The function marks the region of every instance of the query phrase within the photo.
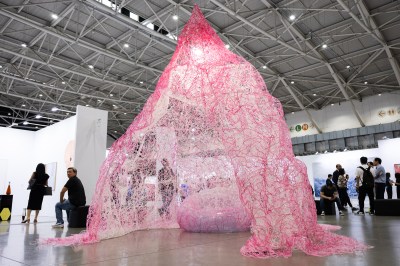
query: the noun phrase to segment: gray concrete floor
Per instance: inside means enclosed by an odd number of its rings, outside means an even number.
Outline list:
[[[345,217],[327,216],[318,218],[320,223],[333,224],[343,226],[337,233],[350,236],[375,247],[359,254],[338,255],[327,257],[312,257],[296,250],[289,259],[280,258],[276,259],[259,259],[247,258],[240,255],[239,250],[250,234],[246,233],[214,234],[206,234],[188,233],[178,229],[140,231],[118,238],[103,241],[96,244],[77,247],[37,247],[36,243],[38,239],[50,237],[63,237],[73,234],[79,233],[82,229],[52,229],[51,226],[54,222],[54,217],[40,217],[39,224],[20,225],[20,217],[12,217],[11,222],[0,222],[0,265],[126,265],[258,265],[376,265],[389,266],[400,265],[400,217],[357,216],[349,212]]]

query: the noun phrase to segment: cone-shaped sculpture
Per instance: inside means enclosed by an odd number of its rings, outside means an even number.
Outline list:
[[[147,103],[127,131],[112,147],[107,160],[103,163],[90,209],[87,232],[64,239],[49,239],[42,242],[62,245],[92,243],[103,239],[120,236],[139,229],[179,227],[192,231],[238,231],[247,229],[251,221],[252,236],[240,251],[246,256],[263,257],[290,256],[293,249],[299,249],[311,255],[320,256],[347,253],[365,249],[366,246],[352,239],[331,233],[317,224],[315,205],[305,166],[294,157],[288,128],[284,120],[281,104],[267,92],[263,79],[252,65],[227,49],[196,6],[191,17],[180,36],[176,50]]]

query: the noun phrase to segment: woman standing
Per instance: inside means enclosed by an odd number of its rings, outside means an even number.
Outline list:
[[[49,174],[48,176],[45,172],[45,165],[41,163],[39,163],[36,168],[36,169],[35,173],[34,171],[31,178],[34,178],[35,180],[34,184],[32,186],[29,197],[27,209],[27,218],[21,223],[29,223],[30,219],[31,211],[35,209],[35,216],[34,223],[37,223],[37,220],[40,209],[41,210],[43,199],[45,192],[45,188],[48,184]]]
[[[343,207],[344,207],[348,204],[352,209],[352,211],[358,210],[357,209],[356,207],[355,209],[351,203],[347,190],[347,185],[349,178],[349,177],[345,172],[344,168],[342,168],[337,171],[339,171],[338,184],[338,189],[339,197]]]

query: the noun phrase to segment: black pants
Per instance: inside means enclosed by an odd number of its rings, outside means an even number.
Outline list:
[[[397,199],[400,199],[400,186],[396,186],[397,194]]]
[[[388,197],[388,199],[392,199],[393,195],[393,190],[392,186],[386,186],[386,190]]]
[[[360,212],[364,212],[364,203],[366,196],[367,194],[369,199],[370,205],[371,213],[374,213],[374,194],[373,187],[369,188],[364,188],[364,186],[360,186],[362,187],[359,187],[359,194],[358,198],[359,200]]]
[[[375,187],[376,199],[384,199],[384,195],[386,184],[384,183],[375,183]]]
[[[350,199],[347,192],[347,188],[338,188],[339,197],[342,205],[344,206],[348,204],[352,209],[353,207],[351,203]]]

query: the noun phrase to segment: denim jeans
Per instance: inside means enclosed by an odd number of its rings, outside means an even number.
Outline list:
[[[328,201],[326,202],[331,201],[326,199],[321,198],[320,201],[320,203],[321,211],[325,211],[325,201]],[[341,203],[339,198],[337,196],[333,202],[336,202],[336,204],[339,210],[342,210],[343,208],[342,204]]]
[[[64,200],[64,202],[63,203],[59,202],[55,205],[55,211],[56,215],[57,223],[64,224],[63,216],[62,214],[62,210],[66,210],[68,216],[70,210],[74,209],[77,207],[73,205],[68,201],[70,200]]]

